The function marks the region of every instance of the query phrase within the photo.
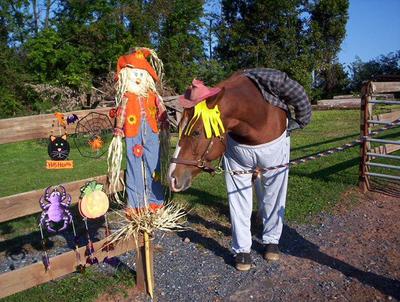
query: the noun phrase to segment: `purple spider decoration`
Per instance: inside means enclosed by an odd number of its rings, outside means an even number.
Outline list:
[[[49,232],[58,232],[50,226],[50,222],[57,223],[63,221],[63,225],[58,231],[62,231],[66,229],[68,225],[72,222],[72,216],[68,208],[71,203],[71,195],[67,193],[63,186],[59,186],[53,190],[51,186],[45,190],[45,194],[41,197],[39,201],[40,205],[43,210],[40,220],[40,224],[45,227],[46,227]]]

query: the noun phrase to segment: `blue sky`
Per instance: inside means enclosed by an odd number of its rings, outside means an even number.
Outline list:
[[[347,35],[342,45],[342,50],[339,54],[339,61],[344,64],[348,64],[354,61],[357,55],[365,62],[375,58],[381,55],[385,55],[389,53],[400,49],[400,0],[350,0],[349,19],[346,27],[347,31]]]
[[[355,61],[357,55],[362,61],[366,62],[381,55],[387,55],[388,53],[400,50],[400,0],[350,0],[349,17],[346,27],[346,37],[342,44],[342,49],[339,55],[339,62],[347,65]],[[220,8],[219,1],[207,1],[206,11],[219,12]]]

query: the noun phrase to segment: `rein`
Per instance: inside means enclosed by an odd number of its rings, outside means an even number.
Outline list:
[[[202,156],[199,160],[187,160],[175,158],[172,158],[171,161],[173,163],[183,164],[195,166],[212,175],[224,173],[228,173],[234,175],[253,174],[253,180],[257,177],[262,173],[272,170],[294,166],[323,157],[347,150],[356,146],[363,142],[366,138],[366,136],[348,143],[346,143],[338,147],[336,147],[311,155],[295,159],[283,164],[278,165],[269,167],[259,167],[254,169],[242,170],[226,170],[221,166],[221,162],[222,156],[220,158],[218,165],[215,167],[208,165],[205,159],[206,156],[210,151],[213,145],[213,141],[211,138],[206,150]],[[400,119],[398,119],[394,121],[393,120],[392,125],[387,126],[371,131],[370,135],[375,135],[387,130],[394,128],[400,125]],[[220,137],[220,140],[223,141],[223,137]]]
[[[220,157],[218,165],[214,167],[207,163],[206,157],[209,153],[213,147],[214,143],[213,139],[211,137],[208,144],[206,149],[202,155],[198,160],[191,160],[176,158],[171,158],[171,163],[181,164],[185,165],[194,166],[200,169],[205,172],[209,173],[212,175],[218,174],[222,172],[222,168],[220,164],[221,162],[222,156]],[[220,137],[219,138],[221,143],[224,143],[224,137],[222,136]]]

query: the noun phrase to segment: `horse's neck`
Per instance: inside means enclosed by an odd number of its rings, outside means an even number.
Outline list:
[[[230,97],[228,92],[228,94],[221,104],[222,115],[224,124],[229,135],[236,141],[243,144],[254,145],[262,144],[273,140],[279,137],[286,130],[286,112],[280,108],[270,105],[267,101],[266,102],[258,91],[252,91],[250,86],[251,97],[245,97],[250,94],[244,94],[238,97],[237,93],[231,95],[235,97]]]

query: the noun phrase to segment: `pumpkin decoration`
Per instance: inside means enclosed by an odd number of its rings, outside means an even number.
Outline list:
[[[97,218],[104,215],[107,211],[109,207],[109,200],[107,195],[103,191],[103,185],[98,183],[94,179],[93,181],[86,183],[86,185],[80,188],[81,194],[79,204],[79,210],[82,216],[91,219]]]

